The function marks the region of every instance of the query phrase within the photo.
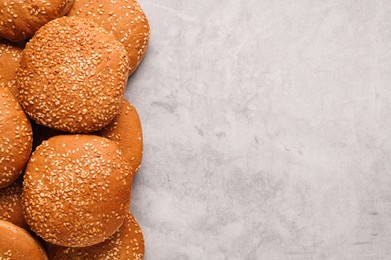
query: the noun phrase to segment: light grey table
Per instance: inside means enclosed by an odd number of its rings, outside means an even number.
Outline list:
[[[152,32],[149,51],[143,64],[130,80],[126,95],[139,111],[144,128],[145,148],[143,165],[134,182],[132,209],[144,232],[146,244],[146,260],[175,259],[295,259],[391,259],[391,1],[383,0],[204,0],[142,0],[141,4],[149,18]]]

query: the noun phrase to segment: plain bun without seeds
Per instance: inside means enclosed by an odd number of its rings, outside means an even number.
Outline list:
[[[99,130],[108,124],[119,112],[121,101],[126,87],[127,79],[128,58],[124,47],[109,33],[92,21],[73,17],[64,17],[50,22],[41,28],[30,41],[23,52],[16,78],[17,98],[27,113],[35,122],[56,130],[74,133],[87,133]]]
[[[85,247],[100,243],[115,233],[122,224],[129,209],[130,203],[132,179],[132,173],[123,159],[122,152],[115,142],[102,137],[90,135],[65,135],[54,137],[42,143],[33,154],[26,168],[24,178],[24,188],[22,200],[26,220],[30,227],[35,233],[46,241],[53,244],[70,247]]]

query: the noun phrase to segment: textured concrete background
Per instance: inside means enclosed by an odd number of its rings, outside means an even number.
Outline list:
[[[391,259],[391,0],[358,0],[210,0],[206,1],[160,0],[142,0],[141,4],[150,20],[152,33],[149,51],[141,67],[130,80],[126,95],[139,111],[143,123],[145,143],[144,163],[135,180],[132,209],[144,232],[146,241],[146,260],[173,259],[353,259]]]

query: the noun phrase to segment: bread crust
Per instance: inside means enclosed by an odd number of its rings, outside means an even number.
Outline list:
[[[40,244],[25,230],[11,223],[6,221],[0,220],[0,259],[25,259],[44,260],[48,259],[44,250]]]
[[[19,176],[23,170],[29,158],[32,147],[32,129],[28,118],[17,101],[7,88],[0,88],[0,189],[12,184]]]
[[[41,28],[30,41],[23,52],[16,79],[18,92],[17,97],[26,112],[35,122],[56,130],[74,133],[87,133],[99,130],[108,124],[118,113],[127,82],[127,75],[128,59],[124,47],[110,34],[94,22],[76,17],[64,17],[50,22]]]
[[[0,220],[8,221],[26,230],[29,230],[29,227],[26,222],[23,211],[22,205],[23,177],[21,177],[13,183],[13,184],[7,187],[0,190]]]
[[[115,233],[122,224],[130,205],[132,178],[132,173],[123,159],[122,153],[118,146],[115,142],[102,137],[90,135],[64,135],[54,137],[42,143],[33,154],[26,168],[24,179],[24,189],[22,199],[26,221],[34,232],[48,242],[62,246],[75,247],[84,247],[100,243]]]
[[[122,226],[115,234],[105,241],[97,245],[83,248],[74,248],[64,247],[48,244],[46,246],[48,254],[51,260],[73,259],[96,260],[102,260],[106,259],[117,260],[127,259],[132,260],[140,260],[144,259],[144,239],[142,231],[140,227],[132,214],[129,212],[126,217]]]
[[[142,128],[139,116],[137,111],[135,107],[128,101],[124,99],[122,102],[120,112],[113,120],[110,124],[101,130],[98,134],[99,135],[109,139],[117,142],[122,150],[124,155],[125,160],[127,161],[129,166],[137,172],[141,165],[143,152],[143,141]]]
[[[128,54],[129,62],[129,75],[131,75],[137,68],[143,59],[147,50],[150,36],[150,28],[148,20],[144,12],[136,0],[120,0],[112,1],[90,0],[76,0],[68,14],[68,16],[73,16],[90,19],[97,23],[115,36],[117,40],[123,44]]]
[[[14,44],[0,38],[0,87],[4,88],[7,87],[11,92],[14,96],[16,93],[16,89],[14,88],[15,84],[16,71],[19,66],[20,61],[22,52],[25,44]]]
[[[51,20],[64,16],[68,13],[73,3],[73,0],[38,0],[34,1],[28,0],[19,1],[5,0],[0,6],[0,37],[7,39],[14,42],[24,41],[25,40],[32,37],[37,30]]]

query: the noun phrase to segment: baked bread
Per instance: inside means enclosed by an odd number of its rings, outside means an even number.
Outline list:
[[[11,223],[6,221],[0,220],[0,259],[9,260],[19,260],[25,259],[44,260],[48,259],[44,250],[40,244],[25,230]]]
[[[23,0],[19,1],[15,0],[5,0],[0,5],[0,37],[5,38],[11,41],[16,42],[22,41],[32,37],[37,30],[51,20],[64,16],[69,10],[74,0],[39,0],[29,1]]]
[[[64,17],[50,22],[41,28],[30,41],[23,52],[19,68],[17,72],[16,82],[18,91],[17,97],[26,112],[35,122],[56,130],[75,133],[86,133],[99,130],[108,124],[118,113],[126,85],[128,60],[124,47],[109,33],[92,21],[74,17]]]
[[[90,19],[97,23],[115,36],[117,40],[121,42],[127,50],[129,61],[129,75],[131,75],[136,69],[144,57],[147,49],[150,36],[150,29],[148,21],[144,13],[139,4],[136,0],[121,0],[111,1],[89,0],[75,0],[74,4],[69,12],[68,16],[73,16]]]
[[[132,214],[129,212],[126,217],[123,224],[115,234],[105,241],[99,244],[90,247],[80,248],[74,248],[64,247],[48,244],[46,247],[49,258],[53,260],[73,259],[94,260],[106,260],[104,259],[119,260],[125,259],[134,260],[140,260],[144,259],[144,240],[142,231]]]
[[[0,189],[12,184],[19,176],[28,160],[32,149],[32,129],[29,120],[16,100],[7,88],[0,88],[0,170]]]
[[[23,180],[20,176],[14,183],[6,188],[0,189],[0,220],[8,221],[24,229],[28,230],[29,228],[25,220],[23,212],[22,203]]]
[[[70,247],[85,247],[100,243],[115,233],[122,224],[129,208],[130,202],[132,179],[132,173],[123,159],[122,152],[115,142],[102,137],[90,135],[64,135],[54,137],[44,142],[35,150],[26,168],[24,178],[24,188],[22,200],[26,220],[32,230],[44,240],[53,244]]]
[[[14,86],[15,83],[16,71],[19,66],[22,51],[24,47],[23,44],[13,44],[7,41],[0,39],[0,88],[8,87],[14,96],[16,92]]]
[[[123,152],[124,158],[136,173],[141,164],[142,159],[143,149],[142,129],[140,119],[136,109],[128,101],[124,99],[122,102],[120,113],[116,116],[110,124],[101,130],[98,134],[99,135],[112,140],[116,141],[119,145]]]

